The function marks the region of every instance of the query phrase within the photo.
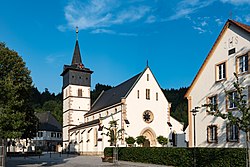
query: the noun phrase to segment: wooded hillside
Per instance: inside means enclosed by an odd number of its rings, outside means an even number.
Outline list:
[[[35,110],[37,112],[41,112],[50,111],[55,118],[62,124],[62,93],[60,93],[56,95],[52,93],[47,89],[46,88],[44,92],[40,93],[37,88],[33,88],[32,91],[32,106]],[[163,93],[164,93],[168,100],[168,101],[172,103],[171,110],[171,116],[178,120],[179,121],[184,123],[186,128],[187,122],[187,100],[183,98],[187,90],[187,88],[181,88],[179,89],[162,89]],[[91,100],[92,104],[97,99],[101,92],[112,88],[112,86],[100,84],[99,83],[94,86],[96,87],[91,92]]]

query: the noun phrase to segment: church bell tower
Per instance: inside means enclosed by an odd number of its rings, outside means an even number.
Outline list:
[[[94,72],[89,69],[85,67],[82,62],[79,45],[78,40],[78,28],[76,28],[76,42],[71,65],[64,65],[63,71],[61,75],[63,78],[63,88],[62,86],[63,94],[63,149],[67,149],[69,142],[69,129],[70,129],[84,122],[84,116],[90,109],[91,105],[90,96],[91,78],[91,74]]]

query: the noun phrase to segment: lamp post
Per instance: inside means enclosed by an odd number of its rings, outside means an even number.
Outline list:
[[[195,117],[198,111],[198,109],[201,107],[195,107],[195,108],[191,110],[192,116],[193,114],[194,126],[194,165],[193,163],[194,167],[196,167],[196,157],[195,153],[196,141],[196,134],[195,121]]]
[[[193,116],[194,124],[193,122],[194,126],[194,147],[196,147],[196,132],[195,123],[195,119],[196,113],[199,111],[197,110],[201,107],[195,107],[195,108],[191,110],[191,112]]]

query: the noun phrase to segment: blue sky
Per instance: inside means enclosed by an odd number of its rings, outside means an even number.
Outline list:
[[[7,1],[1,1],[0,12],[0,41],[5,42],[9,48],[13,49],[21,55],[29,68],[35,86],[42,92],[46,87],[51,92],[60,93],[62,85],[62,79],[60,76],[64,64],[70,64],[76,39],[75,31],[75,27],[79,26],[79,42],[84,65],[94,71],[92,75],[92,89],[96,83],[106,84],[114,86],[126,80],[140,72],[145,68],[147,60],[153,72],[162,88],[176,88],[189,86],[218,35],[228,18],[250,25],[250,0],[208,0],[204,1],[196,0],[96,0],[46,0],[30,1],[9,0]]]

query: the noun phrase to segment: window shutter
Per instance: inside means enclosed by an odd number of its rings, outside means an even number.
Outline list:
[[[217,135],[218,128],[219,127],[215,126],[215,140],[217,144],[218,140],[218,133]]]
[[[226,139],[227,143],[229,140],[229,136],[230,132],[229,133],[230,124],[228,122],[226,125]]]
[[[207,129],[207,142],[210,143],[210,126],[208,126]]]

